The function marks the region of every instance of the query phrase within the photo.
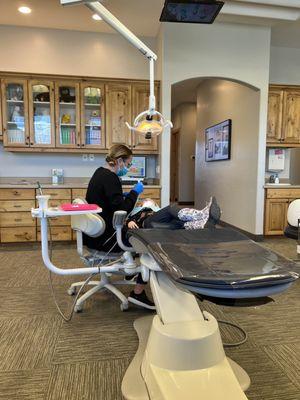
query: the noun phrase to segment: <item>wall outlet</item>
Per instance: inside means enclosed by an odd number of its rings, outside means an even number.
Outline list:
[[[89,154],[89,160],[90,162],[94,162],[95,160],[95,155],[93,154]]]
[[[87,154],[83,154],[82,156],[82,160],[83,162],[87,162],[88,160],[88,155]]]

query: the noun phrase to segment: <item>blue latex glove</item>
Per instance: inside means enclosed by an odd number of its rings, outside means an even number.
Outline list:
[[[136,192],[139,196],[144,190],[144,186],[142,182],[138,182],[133,188],[132,190]]]

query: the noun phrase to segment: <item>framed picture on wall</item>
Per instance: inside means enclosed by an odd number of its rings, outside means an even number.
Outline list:
[[[229,119],[222,122],[212,126],[205,129],[205,162],[216,161],[229,160],[231,151],[231,139],[232,121],[233,120]]]

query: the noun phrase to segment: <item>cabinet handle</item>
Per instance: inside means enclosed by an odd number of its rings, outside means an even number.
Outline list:
[[[13,195],[16,196],[20,196],[21,194],[21,193],[17,191],[13,191]]]
[[[13,220],[16,222],[21,222],[23,220],[21,218],[17,218]]]
[[[12,207],[17,208],[21,208],[23,206],[21,205],[15,205]]]

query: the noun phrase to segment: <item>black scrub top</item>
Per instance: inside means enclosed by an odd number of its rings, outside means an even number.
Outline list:
[[[86,196],[86,199],[89,204],[96,204],[103,209],[100,215],[104,220],[106,224],[106,229],[103,235],[97,238],[93,238],[83,234],[83,240],[85,245],[90,248],[105,251],[109,251],[116,241],[116,236],[115,236],[105,244],[107,240],[114,232],[112,221],[114,212],[118,210],[123,210],[130,213],[134,207],[138,196],[135,191],[131,190],[125,198],[123,196],[121,181],[115,173],[104,167],[100,167],[94,173],[89,183]],[[112,252],[117,252],[121,249],[116,245],[112,250]]]

